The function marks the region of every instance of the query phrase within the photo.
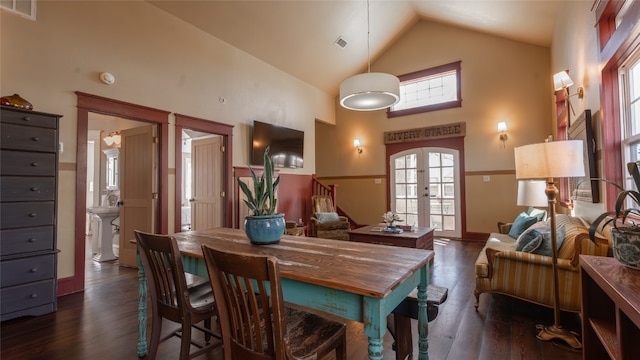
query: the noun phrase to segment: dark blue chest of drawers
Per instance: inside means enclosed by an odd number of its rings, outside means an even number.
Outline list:
[[[57,259],[56,235],[57,231],[58,133],[60,116],[56,115],[24,110],[3,106],[0,110],[0,321],[16,318],[22,316],[36,316],[56,311]]]

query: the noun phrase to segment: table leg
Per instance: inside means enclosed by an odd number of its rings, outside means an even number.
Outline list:
[[[419,360],[429,360],[428,349],[428,323],[427,300],[428,299],[427,292],[427,286],[429,281],[428,274],[428,264],[420,269],[420,282],[418,286],[418,325],[419,347]]]
[[[139,280],[139,291],[138,314],[138,328],[139,334],[137,352],[139,358],[144,358],[147,353],[147,343],[146,339],[147,321],[147,303],[146,299],[147,297],[146,276],[144,272],[140,257],[137,255],[137,260]]]
[[[382,360],[383,358],[383,351],[382,340],[381,338],[377,338],[369,337],[368,353],[369,357],[370,360]]]

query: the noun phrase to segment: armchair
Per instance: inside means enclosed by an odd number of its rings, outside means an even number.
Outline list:
[[[310,219],[310,228],[311,236],[332,239],[345,240],[349,240],[350,223],[346,217],[337,214],[331,197],[322,195],[314,195],[312,198],[312,215]]]

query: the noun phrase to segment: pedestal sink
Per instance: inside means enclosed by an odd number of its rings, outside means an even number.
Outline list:
[[[86,210],[99,220],[99,229],[94,229],[98,231],[98,236],[99,249],[96,255],[93,256],[93,260],[98,262],[111,261],[117,259],[117,258],[113,252],[113,234],[112,221],[119,216],[119,207],[91,207]]]

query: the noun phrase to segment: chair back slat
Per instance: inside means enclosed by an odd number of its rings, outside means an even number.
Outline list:
[[[285,359],[286,328],[284,316],[285,314],[277,258],[243,253],[222,252],[205,245],[203,251],[217,304],[225,347],[225,359]]]
[[[156,291],[150,291],[151,295],[156,299],[161,306],[168,308],[174,309],[179,313],[182,306],[190,306],[183,266],[180,256],[175,256],[179,251],[175,242],[171,237],[151,235],[147,234],[143,236],[139,233],[136,233],[136,240],[139,253],[145,270],[151,273],[152,284]]]
[[[336,210],[333,202],[330,196],[313,195],[312,198],[312,209],[313,213],[320,212],[335,212]]]

